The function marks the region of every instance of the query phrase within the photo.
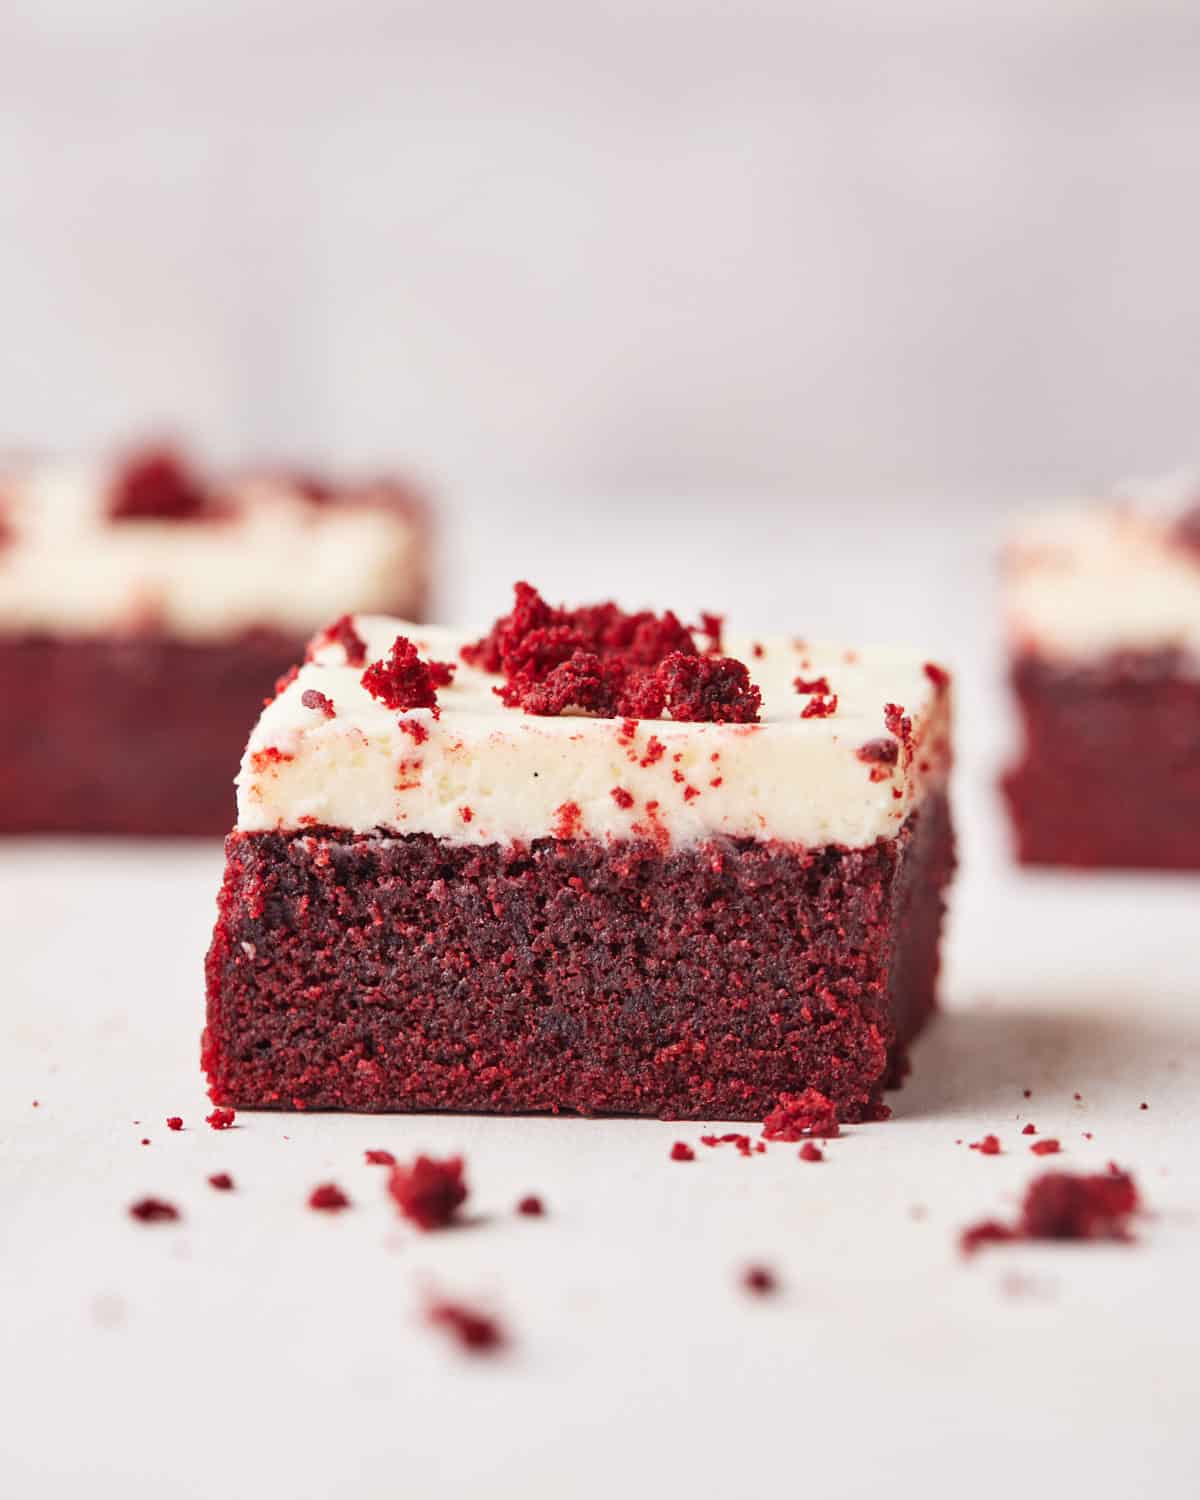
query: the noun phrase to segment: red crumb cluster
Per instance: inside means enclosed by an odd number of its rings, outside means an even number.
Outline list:
[[[1142,1207],[1134,1179],[1114,1164],[1103,1174],[1045,1173],[1034,1179],[1027,1189],[1019,1220],[1011,1225],[990,1219],[965,1229],[959,1242],[964,1253],[971,1253],[989,1243],[1024,1240],[1112,1240],[1126,1243],[1132,1238],[1128,1220]]]
[[[394,1166],[396,1158],[390,1151],[383,1149],[366,1149],[364,1153],[365,1164]]]
[[[337,1212],[350,1207],[350,1199],[336,1183],[324,1183],[314,1188],[308,1197],[308,1205],[311,1209],[328,1212]]]
[[[824,696],[829,696],[831,691],[827,677],[823,676],[809,679],[798,676],[794,679],[793,685],[797,694],[814,694]]]
[[[210,1175],[207,1180],[213,1188],[220,1191],[229,1191],[234,1189],[234,1180],[228,1172],[221,1171]]]
[[[530,1194],[521,1198],[517,1204],[517,1213],[526,1216],[543,1216],[545,1211],[542,1199],[537,1194]]]
[[[449,682],[452,669],[449,664],[421,660],[414,643],[403,635],[397,636],[387,656],[371,664],[362,674],[361,682],[368,692],[390,709],[404,711],[419,708],[430,708],[437,717],[437,688]]]
[[[744,1288],[748,1291],[757,1295],[767,1295],[777,1290],[778,1284],[776,1276],[769,1268],[759,1265],[754,1265],[746,1268],[741,1275],[741,1281]]]
[[[130,1215],[140,1222],[149,1223],[175,1221],[181,1217],[179,1210],[173,1205],[163,1200],[152,1197],[146,1197],[132,1204],[129,1209]]]
[[[145,448],[127,460],[115,477],[108,498],[108,516],[115,521],[149,519],[171,521],[195,520],[209,511],[209,495],[204,485],[175,451],[165,447]]]
[[[768,1140],[795,1142],[807,1136],[831,1138],[840,1134],[836,1105],[817,1089],[810,1088],[797,1095],[781,1093],[776,1108],[767,1116],[763,1126],[763,1137]]]
[[[327,720],[336,717],[336,711],[332,700],[326,695],[314,689],[306,689],[301,696],[301,702],[304,707],[313,710],[320,711]]]
[[[802,719],[811,718],[824,718],[833,716],[836,712],[838,705],[838,696],[834,694],[828,697],[813,696],[803,709],[800,716]]]
[[[433,1325],[444,1329],[453,1336],[464,1349],[475,1354],[492,1353],[503,1347],[506,1341],[502,1328],[494,1318],[456,1302],[440,1300],[430,1304],[427,1313],[428,1321]]]
[[[721,622],[717,616],[705,616],[702,631],[712,644],[708,655],[701,655],[692,632],[672,611],[627,613],[611,602],[571,609],[551,607],[529,583],[517,582],[513,609],[497,621],[487,636],[461,650],[462,658],[469,664],[507,679],[496,691],[506,705],[540,716],[556,716],[569,708],[607,717],[654,719],[669,715],[678,720],[713,722],[757,722],[762,697],[742,663],[718,655]]]
[[[464,1162],[460,1156],[440,1161],[420,1154],[410,1167],[398,1163],[392,1168],[388,1189],[401,1212],[422,1230],[429,1231],[444,1228],[451,1224],[469,1193],[463,1178]]]
[[[355,628],[351,614],[344,614],[317,636],[310,645],[306,658],[311,660],[316,650],[327,645],[340,645],[345,653],[347,664],[352,667],[363,666],[366,660],[366,644]]]
[[[674,1161],[687,1162],[694,1160],[695,1156],[694,1150],[684,1142],[678,1141],[673,1144],[670,1153],[670,1159]]]
[[[206,1122],[215,1130],[225,1130],[233,1126],[236,1117],[233,1109],[229,1108],[217,1107],[206,1117]]]
[[[166,1124],[169,1129],[173,1131],[182,1131],[184,1123],[182,1117],[176,1116],[166,1117]]]
[[[753,1143],[749,1135],[737,1132],[730,1132],[719,1136],[715,1135],[705,1135],[701,1137],[701,1143],[707,1147],[712,1148],[725,1144],[733,1144],[740,1155],[747,1157],[754,1153],[764,1153],[766,1148],[762,1143]]]

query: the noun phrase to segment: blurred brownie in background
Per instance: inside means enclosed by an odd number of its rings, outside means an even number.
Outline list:
[[[1084,867],[1200,869],[1200,486],[1177,487],[1131,499],[1035,517],[1022,526],[1005,554],[1005,579],[1011,676],[1025,740],[1018,761],[1003,780],[1021,862]]]
[[[106,833],[140,835],[218,835],[227,831],[245,729],[315,628],[334,615],[353,610],[394,610],[419,619],[425,608],[430,546],[426,509],[418,494],[403,481],[333,482],[280,469],[215,480],[198,472],[171,447],[154,447],[107,465],[26,460],[7,465],[0,480],[0,833]]]

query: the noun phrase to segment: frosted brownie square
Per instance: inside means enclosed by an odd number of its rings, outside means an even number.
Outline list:
[[[933,1010],[945,889],[954,863],[946,785],[951,756],[948,675],[918,655],[883,648],[852,651],[789,640],[722,640],[717,618],[688,630],[672,615],[626,614],[611,605],[557,611],[520,585],[515,608],[482,641],[393,619],[358,615],[317,638],[297,676],[262,713],[246,749],[207,977],[208,1014],[202,1054],[214,1100],[242,1108],[614,1112],[676,1117],[761,1119],[782,1093],[817,1087],[850,1121],[884,1116],[883,1089],[903,1074],[907,1047]]]

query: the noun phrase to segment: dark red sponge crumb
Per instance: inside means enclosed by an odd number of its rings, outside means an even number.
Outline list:
[[[146,1197],[130,1206],[129,1212],[132,1217],[143,1223],[167,1222],[177,1220],[181,1217],[178,1209],[168,1202],[152,1197]]]
[[[1058,1154],[1061,1149],[1060,1142],[1053,1138],[1046,1138],[1032,1144],[1030,1148],[1031,1152],[1038,1155]]]
[[[236,1117],[234,1109],[217,1107],[206,1118],[206,1122],[215,1130],[225,1130],[233,1126]]]
[[[308,1206],[315,1210],[333,1212],[340,1211],[350,1206],[350,1199],[335,1183],[325,1183],[314,1188],[308,1198]]]
[[[179,454],[168,447],[146,448],[128,459],[116,477],[109,496],[108,516],[115,521],[142,519],[181,521],[199,518],[208,508],[208,497],[205,487],[189,469]]]
[[[429,1306],[427,1316],[430,1323],[449,1332],[466,1351],[475,1354],[493,1353],[502,1348],[507,1341],[503,1330],[495,1319],[457,1302],[439,1300]]]
[[[530,1194],[523,1197],[518,1201],[517,1212],[522,1215],[529,1216],[543,1216],[545,1212],[543,1201],[538,1195]]]
[[[675,1161],[687,1162],[695,1159],[695,1151],[684,1142],[678,1141],[673,1144],[670,1153],[670,1160]]]
[[[181,1131],[183,1127],[183,1119],[178,1116],[172,1116],[166,1118],[166,1124],[169,1129],[173,1131]]]
[[[345,653],[348,665],[352,667],[365,665],[366,655],[366,644],[355,628],[351,614],[344,614],[317,636],[313,642],[308,654],[311,659],[314,648],[327,644],[341,645]]]
[[[426,1231],[444,1228],[451,1224],[469,1193],[463,1178],[464,1162],[460,1156],[439,1161],[420,1154],[411,1166],[397,1165],[393,1167],[389,1181],[389,1191],[402,1213],[421,1229]]]
[[[769,1268],[759,1265],[754,1265],[746,1268],[742,1273],[741,1280],[743,1287],[747,1290],[757,1295],[767,1295],[777,1290],[777,1278]]]
[[[1107,1173],[1093,1174],[1047,1172],[1034,1179],[1028,1187],[1018,1221],[1011,1227],[990,1219],[965,1230],[960,1239],[961,1249],[968,1255],[987,1243],[1023,1240],[1109,1240],[1128,1243],[1132,1238],[1128,1221],[1142,1207],[1134,1178],[1111,1164]]]
[[[208,1181],[213,1188],[220,1191],[229,1191],[234,1189],[234,1180],[228,1172],[220,1172],[209,1175]]]
[[[993,1134],[987,1134],[980,1141],[971,1143],[969,1148],[987,1156],[1001,1154],[1001,1144],[999,1138]]]
[[[821,1148],[811,1141],[806,1141],[798,1153],[800,1159],[807,1162],[820,1162],[824,1160],[824,1154]]]
[[[301,702],[304,707],[314,710],[319,710],[327,720],[336,716],[336,709],[331,699],[326,695],[314,689],[306,689],[301,696]]]
[[[835,1137],[840,1133],[836,1105],[817,1089],[810,1088],[798,1095],[780,1094],[777,1106],[764,1120],[763,1133],[764,1139],[791,1142],[801,1140],[804,1136]]]
[[[364,1151],[365,1164],[395,1166],[395,1156],[390,1151],[383,1149],[368,1149]]]
[[[390,709],[404,711],[419,708],[430,708],[437,712],[437,689],[431,664],[421,659],[413,642],[404,636],[397,636],[387,656],[371,664],[362,674],[361,682],[368,692]]]

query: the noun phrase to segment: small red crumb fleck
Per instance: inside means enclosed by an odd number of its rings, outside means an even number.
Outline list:
[[[779,1096],[777,1106],[766,1118],[762,1132],[765,1139],[792,1142],[807,1136],[830,1138],[840,1134],[836,1106],[821,1092],[812,1087],[797,1095],[784,1093]]]
[[[429,732],[425,724],[417,720],[400,719],[397,724],[399,729],[413,739],[414,743],[419,745],[425,742],[429,737]]]
[[[723,777],[717,776],[711,780],[709,784],[711,788],[719,788],[723,783]]]
[[[1027,1099],[1032,1098],[1032,1090],[1028,1088],[1023,1090],[1023,1097]]]
[[[206,1118],[206,1122],[215,1130],[224,1130],[230,1128],[235,1122],[235,1111],[230,1108],[217,1107]]]
[[[472,808],[465,804],[460,810],[460,817],[464,824],[469,824],[473,819],[474,814]]]
[[[818,694],[826,697],[831,693],[827,677],[823,676],[809,679],[797,675],[793,684],[795,691],[799,694]]]
[[[700,632],[707,637],[709,642],[708,651],[712,654],[721,654],[723,647],[723,635],[724,617],[718,614],[701,612],[700,619]]]
[[[436,686],[429,662],[421,660],[412,641],[402,635],[396,637],[387,656],[367,667],[360,679],[364,689],[390,709],[404,711],[419,708],[428,708],[438,715]]]
[[[327,720],[336,717],[336,711],[332,700],[324,694],[314,689],[306,689],[301,696],[302,706],[311,710],[319,710]]]
[[[969,1255],[974,1253],[985,1245],[1011,1241],[1019,1237],[1018,1232],[997,1220],[984,1220],[964,1230],[960,1236],[960,1247],[963,1254]]]
[[[562,839],[570,839],[578,836],[582,821],[582,812],[577,803],[570,801],[560,805],[555,812],[551,830],[555,837]]]
[[[148,1223],[173,1221],[180,1219],[180,1212],[175,1206],[165,1201],[151,1197],[147,1197],[134,1203],[129,1210],[130,1215],[141,1222]]]
[[[1076,1101],[1082,1101],[1082,1094],[1079,1092],[1075,1092],[1073,1095],[1073,1099]]]
[[[753,642],[751,647],[753,659],[762,659],[765,655],[765,651],[763,645],[759,642]]]
[[[1082,1132],[1082,1137],[1088,1140],[1092,1140],[1094,1137],[1093,1133],[1089,1131]]]
[[[275,746],[270,746],[254,752],[250,756],[251,769],[256,773],[260,773],[269,767],[294,760],[294,756],[281,750]]]
[[[802,710],[800,715],[801,719],[831,717],[836,713],[838,705],[838,696],[835,694],[826,698],[818,696],[812,697]]]
[[[1148,1102],[1143,1102],[1139,1104],[1139,1109],[1144,1111],[1148,1109]]]
[[[1061,1149],[1060,1142],[1053,1138],[1046,1138],[1033,1143],[1030,1148],[1031,1152],[1037,1155],[1043,1155],[1058,1154]]]
[[[40,1107],[40,1101],[36,1099],[32,1101],[32,1107],[36,1108]]]
[[[366,1149],[364,1153],[365,1164],[395,1166],[395,1159],[394,1154],[385,1149]]]
[[[665,753],[665,744],[655,736],[651,736],[647,743],[645,752],[640,762],[641,768],[647,768],[660,760]]]
[[[128,459],[116,478],[109,497],[108,513],[111,520],[146,519],[177,521],[193,519],[202,515],[208,507],[208,497],[201,482],[190,470],[179,454],[166,447],[146,448]]]
[[[684,1142],[678,1141],[673,1144],[670,1153],[670,1160],[675,1161],[686,1162],[694,1160],[695,1154],[693,1149]]]
[[[889,733],[895,736],[903,745],[908,746],[912,735],[912,728],[911,719],[905,715],[903,706],[887,702],[884,706],[884,724]]]
[[[807,1162],[820,1162],[824,1160],[824,1154],[821,1148],[812,1141],[806,1141],[802,1146],[798,1154],[800,1159]]]
[[[429,1231],[444,1228],[453,1222],[459,1209],[469,1194],[463,1178],[464,1161],[460,1156],[440,1161],[420,1154],[410,1166],[398,1164],[392,1168],[388,1189],[401,1212],[422,1230]]]
[[[767,1295],[777,1290],[777,1280],[773,1272],[768,1268],[756,1265],[745,1268],[741,1275],[741,1281],[744,1288],[757,1295]]]
[[[1029,1122],[1023,1127],[1022,1132],[1023,1135],[1034,1135],[1037,1133],[1035,1125],[1031,1122]]]
[[[454,1336],[465,1350],[475,1354],[493,1353],[503,1347],[506,1342],[504,1332],[494,1319],[458,1303],[439,1300],[430,1305],[426,1316],[431,1324],[445,1329]]]
[[[344,614],[315,638],[309,649],[308,658],[311,659],[315,650],[326,645],[340,645],[344,650],[348,666],[355,667],[364,666],[366,658],[366,644],[355,628],[351,614]]]
[[[149,1138],[141,1138],[140,1144],[144,1146],[148,1146],[151,1142]]]
[[[340,1187],[333,1183],[325,1183],[314,1188],[307,1199],[310,1208],[321,1211],[337,1212],[350,1206],[350,1200]]]
[[[979,1141],[971,1144],[969,1149],[978,1151],[983,1155],[996,1155],[1001,1153],[1001,1144],[998,1137],[993,1134],[987,1134]]]
[[[945,669],[933,662],[926,662],[923,669],[926,676],[940,694],[948,687],[950,681],[950,675]]]
[[[866,742],[859,746],[855,753],[859,760],[874,766],[892,766],[897,763],[899,756],[899,743],[893,738],[880,737]]]
[[[295,680],[299,673],[299,666],[293,665],[281,676],[276,681],[274,687],[274,696],[277,697],[284,692],[289,685]],[[267,699],[263,704],[268,704],[273,700]]]
[[[634,805],[634,799],[632,794],[620,786],[612,787],[610,794],[617,806],[623,809],[628,809]]]
[[[228,1191],[234,1189],[234,1180],[228,1172],[223,1171],[209,1175],[208,1180],[212,1188],[222,1191]]]
[[[166,1118],[166,1123],[168,1128],[173,1131],[181,1131],[183,1128],[183,1119],[178,1116],[172,1116]]]
[[[518,1201],[517,1212],[522,1215],[529,1216],[543,1216],[545,1212],[543,1201],[538,1195],[530,1194],[523,1197]]]
[[[685,802],[692,800],[701,795],[700,791],[693,785],[689,784],[684,787],[683,798]]]

